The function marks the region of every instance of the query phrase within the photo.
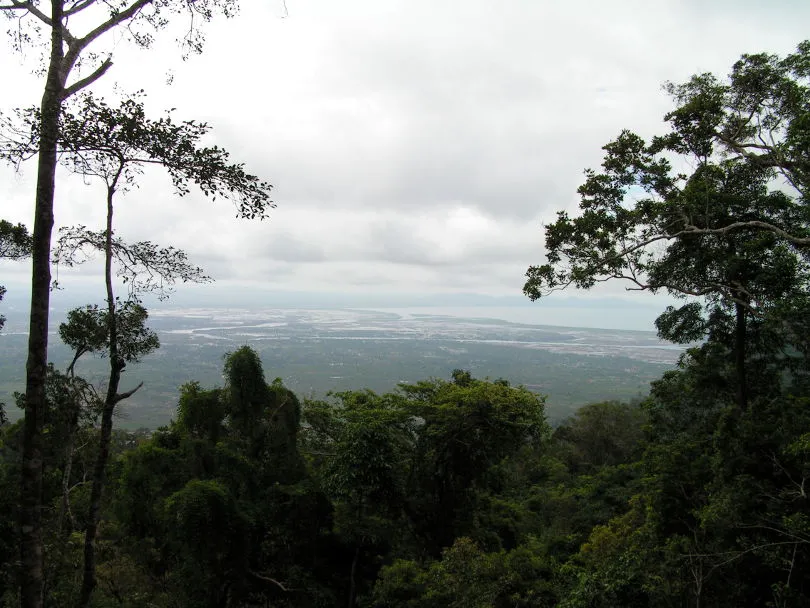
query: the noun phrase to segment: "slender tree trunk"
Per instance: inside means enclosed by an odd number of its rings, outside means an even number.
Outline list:
[[[65,448],[65,456],[66,460],[62,480],[62,501],[58,523],[58,531],[60,538],[63,531],[65,518],[68,518],[73,524],[73,520],[70,507],[70,482],[72,470],[73,457],[76,427],[74,423],[71,427]]]
[[[47,364],[50,281],[50,247],[54,219],[53,212],[57,158],[58,120],[64,83],[60,73],[64,54],[61,28],[63,0],[52,0],[51,50],[46,82],[41,104],[40,145],[38,164],[33,233],[31,297],[28,354],[26,368],[26,385],[25,416],[22,437],[21,495],[20,516],[20,603],[23,608],[41,608],[43,604],[43,573],[44,559],[41,524],[42,492],[42,456],[41,431],[44,419]]]
[[[107,188],[107,219],[105,253],[105,276],[108,311],[109,360],[110,372],[107,393],[102,412],[101,425],[99,436],[99,449],[93,473],[87,529],[85,534],[83,579],[78,606],[84,608],[88,606],[94,589],[97,583],[95,575],[96,565],[95,547],[105,476],[106,465],[109,457],[114,408],[118,400],[118,392],[123,362],[118,352],[116,304],[114,295],[112,279],[112,248],[113,198],[117,181],[123,169],[123,164],[118,174]]]
[[[354,608],[356,599],[356,573],[360,552],[360,547],[358,546],[355,551],[351,567],[350,576],[350,586],[348,604],[348,608]]]
[[[95,547],[103,489],[106,465],[109,455],[109,450],[114,404],[105,403],[102,413],[101,426],[99,433],[100,441],[98,456],[94,466],[88,520],[85,536],[84,551],[84,567],[82,584],[78,606],[83,608],[89,605],[91,597],[97,583],[95,576],[96,562]],[[116,375],[120,376],[120,371]]]
[[[70,481],[72,472],[72,468],[75,439],[75,435],[78,427],[78,411],[70,418],[67,438],[67,442],[65,446],[65,464],[62,479],[62,502],[59,515],[58,524],[58,533],[61,538],[63,532],[65,517],[71,520],[71,531],[73,527],[73,520],[70,505]],[[74,367],[81,354],[79,349],[67,369],[67,373],[71,380],[71,383],[75,381]],[[73,394],[76,401],[73,405],[78,408],[78,397],[75,390],[75,385],[72,385]]]
[[[747,324],[747,314],[744,306],[739,303],[735,303],[736,320],[735,335],[735,363],[737,379],[737,398],[739,413],[746,412],[748,405],[747,373],[746,366]]]

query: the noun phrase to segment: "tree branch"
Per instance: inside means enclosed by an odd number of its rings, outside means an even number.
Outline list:
[[[61,96],[63,100],[64,100],[79,91],[93,83],[106,73],[112,65],[112,60],[109,56],[105,61],[96,68],[90,75],[77,81],[63,90]]]
[[[153,2],[153,0],[136,0],[135,2],[122,11],[115,14],[84,36],[76,41],[76,46],[79,52],[100,36],[118,25],[131,19],[142,9]]]
[[[286,592],[294,591],[294,589],[286,587],[284,584],[270,577],[262,575],[250,569],[249,568],[248,572],[250,576],[259,581],[274,585],[283,591]]]
[[[96,0],[84,0],[77,3],[71,8],[67,10],[63,13],[65,17],[69,17],[78,13],[87,8],[96,2]]]
[[[51,28],[53,24],[52,19],[46,15],[30,0],[22,2],[18,0],[10,0],[11,4],[9,5],[0,5],[0,10],[26,10]]]
[[[797,191],[804,194],[804,189],[797,184],[793,178],[793,172],[807,170],[803,163],[799,165],[787,159],[776,150],[776,144],[771,145],[764,141],[760,134],[759,138],[762,144],[749,143],[747,144],[739,142],[721,133],[717,133],[715,137],[730,150],[737,153],[744,158],[762,167],[778,169],[780,173],[784,176]],[[750,149],[761,150],[761,155],[749,151]]]
[[[116,394],[114,398],[113,405],[114,405],[132,396],[136,392],[143,386],[143,382],[140,382],[135,388],[125,392]]]
[[[721,228],[699,228],[693,225],[687,225],[685,229],[680,232],[673,235],[673,238],[680,236],[692,234],[702,235],[717,234],[724,234],[728,232],[749,228],[763,230],[771,232],[781,237],[795,245],[802,247],[810,246],[810,237],[799,237],[792,235],[786,231],[770,223],[758,220],[750,220],[746,221],[734,222]]]

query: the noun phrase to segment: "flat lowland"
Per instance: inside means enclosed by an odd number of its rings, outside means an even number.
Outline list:
[[[675,365],[683,348],[660,342],[653,332],[562,327],[526,324],[478,315],[475,308],[460,308],[451,312],[426,309],[296,309],[164,308],[150,311],[149,325],[160,335],[161,348],[142,362],[126,369],[122,386],[125,390],[143,380],[145,386],[122,406],[117,425],[125,427],[155,427],[168,423],[175,411],[178,385],[197,379],[205,387],[221,386],[223,355],[247,343],[260,352],[268,382],[278,377],[301,397],[322,397],[329,391],[368,388],[377,391],[391,391],[400,383],[409,383],[430,377],[448,378],[453,369],[469,369],[476,377],[503,378],[547,396],[547,413],[552,422],[563,419],[584,403],[611,399],[628,400],[645,396],[650,382]],[[10,419],[18,418],[20,412],[13,404],[13,393],[23,389],[26,334],[9,326],[0,336],[0,401],[4,401]],[[70,353],[60,342],[54,330],[65,314],[54,310],[50,353],[56,367],[66,367]],[[87,358],[77,371],[95,383],[103,384],[105,360]]]

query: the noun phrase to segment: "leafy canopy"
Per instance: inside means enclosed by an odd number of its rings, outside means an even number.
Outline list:
[[[578,190],[581,197],[580,212],[575,218],[562,210],[554,223],[546,227],[546,263],[528,268],[523,292],[533,300],[570,286],[588,289],[601,282],[619,280],[629,283],[629,290],[665,292],[680,298],[698,298],[658,326],[665,337],[685,342],[701,336],[707,329],[696,312],[740,306],[750,315],[761,316],[778,301],[804,293],[808,285],[808,246],[810,242],[810,208],[806,204],[810,157],[807,135],[810,113],[810,42],[804,42],[790,56],[745,55],[735,64],[726,82],[707,74],[696,76],[683,85],[666,85],[678,107],[665,116],[671,130],[649,142],[628,130],[603,148],[606,152],[601,172],[586,170],[586,181]]]

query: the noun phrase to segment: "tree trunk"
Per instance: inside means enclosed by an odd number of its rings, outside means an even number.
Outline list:
[[[113,199],[117,180],[123,169],[123,165],[107,189],[107,219],[105,253],[105,279],[107,296],[108,314],[109,361],[110,371],[107,394],[102,412],[101,425],[99,436],[99,449],[96,462],[94,466],[87,528],[85,533],[83,578],[78,607],[83,608],[89,606],[92,593],[97,583],[95,575],[96,564],[95,555],[95,547],[105,476],[106,465],[109,457],[114,408],[119,399],[118,390],[122,370],[124,366],[118,351],[116,305],[112,280],[112,247]]]
[[[58,532],[60,539],[64,528],[64,523],[66,517],[71,521],[71,532],[73,528],[73,519],[70,507],[70,482],[72,471],[73,456],[76,430],[76,425],[73,424],[68,435],[67,442],[65,449],[65,463],[62,480],[62,501],[59,515],[58,526]]]
[[[95,576],[95,546],[103,489],[106,464],[109,457],[109,452],[114,404],[105,403],[103,410],[99,435],[100,439],[99,451],[94,467],[87,527],[85,532],[83,580],[78,605],[83,608],[89,605],[92,593],[97,583]]]
[[[348,608],[354,608],[356,599],[356,572],[360,553],[360,549],[359,545],[356,549],[351,566],[350,577],[350,586],[348,602]]]
[[[42,493],[42,458],[41,431],[44,419],[47,364],[50,282],[50,247],[54,219],[53,212],[57,156],[58,120],[62,102],[63,82],[60,72],[64,52],[61,26],[55,25],[51,30],[51,46],[48,72],[41,104],[40,145],[38,164],[33,233],[31,298],[26,383],[25,414],[22,438],[21,496],[20,515],[20,603],[23,608],[41,608],[43,604],[43,549],[41,523]],[[52,0],[51,18],[54,24],[62,24],[62,0]]]
[[[747,315],[745,307],[739,303],[735,303],[736,320],[735,335],[735,363],[737,379],[737,399],[739,412],[740,414],[746,411],[748,406],[748,398],[746,364],[747,322]]]
[[[62,502],[59,515],[58,524],[58,533],[61,538],[64,526],[65,516],[70,520],[71,532],[75,525],[70,506],[70,484],[74,452],[75,436],[78,431],[79,409],[79,397],[75,388],[75,376],[74,371],[75,365],[83,351],[79,349],[67,369],[67,373],[71,380],[71,387],[74,401],[72,405],[75,409],[70,419],[65,450],[65,462],[62,479]]]

